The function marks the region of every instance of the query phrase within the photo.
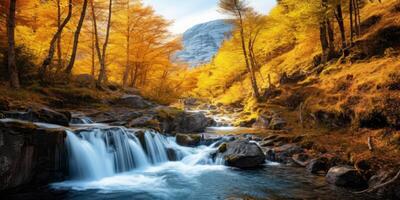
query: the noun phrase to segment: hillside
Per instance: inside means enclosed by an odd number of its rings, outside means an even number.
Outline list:
[[[232,51],[239,45],[235,39],[229,41],[221,48],[212,64],[205,65],[195,73],[200,73],[198,87],[193,92],[193,96],[213,96],[214,103],[246,108],[237,122],[238,125],[255,126],[260,122],[273,123],[270,119],[276,116],[284,121],[286,125],[284,129],[291,135],[305,137],[305,143],[309,142],[313,144],[310,150],[316,152],[325,152],[337,155],[356,166],[360,163],[368,163],[367,171],[375,171],[394,170],[393,176],[400,165],[400,114],[399,110],[400,104],[400,35],[400,2],[395,0],[386,0],[381,2],[366,3],[361,10],[361,30],[350,48],[347,56],[339,55],[331,59],[325,64],[321,63],[321,51],[318,32],[308,30],[307,34],[301,31],[285,34],[285,25],[279,25],[259,33],[264,37],[260,38],[256,48],[258,52],[260,67],[256,74],[261,93],[261,99],[257,102],[253,96],[250,76],[243,65],[244,61],[240,59],[241,55]],[[284,19],[278,6],[271,14],[267,20]],[[340,36],[336,35],[335,44],[339,46]],[[343,17],[345,21],[349,20],[347,15]],[[346,31],[349,32],[349,27],[345,25]],[[212,76],[203,75],[204,71]],[[293,43],[290,38],[297,39]],[[334,27],[337,32],[339,27]]]

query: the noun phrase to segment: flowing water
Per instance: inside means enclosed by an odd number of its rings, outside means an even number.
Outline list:
[[[289,167],[275,163],[266,162],[265,167],[255,170],[241,170],[225,166],[222,158],[213,158],[209,155],[217,149],[217,144],[192,148],[180,146],[176,143],[174,137],[167,137],[156,132],[146,130],[126,129],[119,127],[110,127],[103,124],[87,124],[85,129],[73,131],[68,131],[66,141],[69,163],[69,179],[63,182],[50,184],[48,188],[34,191],[36,195],[43,193],[48,198],[65,199],[87,200],[92,199],[141,199],[146,200],[161,199],[172,200],[201,199],[209,200],[218,199],[372,199],[372,197],[358,196],[349,191],[329,185],[325,182],[324,177],[310,175],[302,168]],[[215,127],[207,130],[211,133],[216,133],[233,130],[235,128],[219,128]],[[17,199],[29,199],[34,197],[26,194],[25,196],[17,196]],[[76,127],[85,127],[80,124]]]

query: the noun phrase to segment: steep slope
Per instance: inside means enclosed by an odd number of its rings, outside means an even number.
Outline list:
[[[223,41],[230,36],[233,26],[224,20],[216,20],[200,24],[199,24],[187,30],[183,35],[183,43],[184,49],[176,54],[176,57],[180,60],[189,63],[192,68],[200,64],[209,62],[219,49]]]

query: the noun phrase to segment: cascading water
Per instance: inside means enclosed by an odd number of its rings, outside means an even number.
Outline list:
[[[124,128],[116,127],[110,127],[103,129],[82,130],[74,132],[68,131],[66,142],[69,155],[70,176],[72,180],[95,180],[138,169],[145,169],[149,167],[161,164],[169,161],[169,154],[174,154],[175,159],[187,165],[208,164],[213,164],[215,163],[209,154],[217,148],[215,147],[202,147],[198,149],[183,147],[176,144],[175,139],[166,137],[158,133],[151,131],[128,130]],[[142,143],[138,137],[142,137]]]

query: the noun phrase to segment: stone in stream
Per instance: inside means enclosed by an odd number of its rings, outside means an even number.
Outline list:
[[[197,146],[199,145],[202,139],[202,135],[198,134],[177,134],[176,136],[176,140],[177,144],[184,146],[192,147]]]
[[[230,142],[224,143],[225,147],[221,147],[220,150],[224,152],[219,152],[224,157],[225,163],[229,166],[246,169],[247,168],[255,168],[261,166],[265,161],[265,156],[262,150],[257,143],[246,140],[237,140]]]
[[[206,129],[205,128],[209,126],[210,121],[203,113],[197,112],[189,113],[191,112],[184,112],[178,116],[174,119],[175,131],[179,133],[193,133],[202,132]]]
[[[326,181],[337,186],[347,187],[356,188],[361,188],[366,186],[367,184],[365,180],[363,179],[358,170],[350,166],[337,166],[330,168],[326,176]]]
[[[52,182],[64,180],[67,170],[65,142],[66,132],[61,129],[51,129],[41,128],[30,122],[16,120],[2,119],[0,123],[0,190],[9,189],[24,185],[43,185]]]
[[[69,126],[69,123],[71,118],[71,114],[68,112],[61,112],[55,111],[51,109],[43,107],[39,108],[35,108],[27,110],[29,111],[24,112],[10,111],[4,112],[5,117],[8,118],[18,119],[23,120],[35,122],[40,122],[54,124],[65,126]]]
[[[330,166],[328,158],[324,157],[320,157],[312,160],[308,163],[306,167],[307,171],[313,174],[324,173],[326,173],[329,169]]]

